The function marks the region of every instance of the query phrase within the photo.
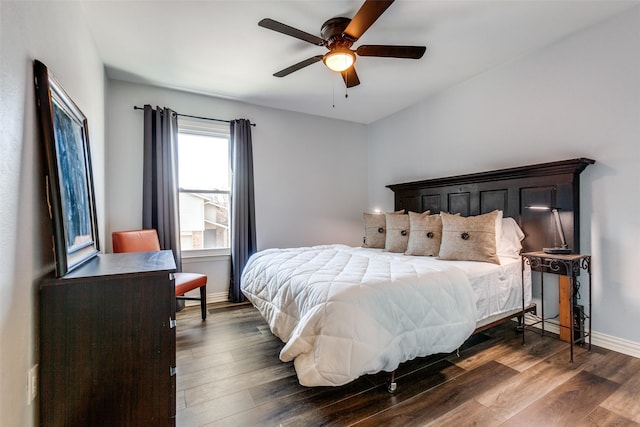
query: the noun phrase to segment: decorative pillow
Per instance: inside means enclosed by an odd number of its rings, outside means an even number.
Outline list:
[[[362,247],[384,249],[386,241],[386,221],[384,213],[363,213],[365,228],[365,235],[363,245]],[[394,213],[403,214],[405,210],[401,210]]]
[[[399,253],[403,253],[407,250],[410,228],[409,219],[409,215],[405,214],[391,213],[387,213],[385,215],[387,231],[385,243],[385,251]]]
[[[443,227],[442,238],[439,255],[439,259],[450,260],[483,261],[500,264],[496,248],[496,223],[500,211],[497,210],[486,214],[467,217],[458,216],[445,213],[441,214]]]
[[[442,237],[442,221],[440,215],[429,215],[431,211],[427,211],[422,214],[413,212],[409,212],[409,216],[410,230],[406,254],[418,256],[438,256]]]
[[[386,224],[385,215],[382,213],[363,213],[365,228],[365,235],[363,245],[362,247],[383,249],[385,247],[386,235]]]
[[[497,253],[499,257],[519,258],[522,247],[521,241],[523,240],[525,236],[515,220],[510,217],[502,219],[502,235],[497,244]]]

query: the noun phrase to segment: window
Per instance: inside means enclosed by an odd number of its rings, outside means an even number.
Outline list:
[[[180,214],[180,241],[182,251],[217,249],[213,252],[229,253],[230,241],[229,215],[230,211],[231,181],[229,146],[229,125],[203,120],[178,118],[178,178]]]

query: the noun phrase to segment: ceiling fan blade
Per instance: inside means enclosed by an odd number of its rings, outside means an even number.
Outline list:
[[[387,57],[398,58],[421,59],[426,50],[426,46],[402,46],[380,45],[361,45],[356,50],[357,55],[362,56]]]
[[[360,38],[365,32],[384,12],[395,0],[366,0],[346,28],[343,33],[347,37],[354,42]]]
[[[342,76],[346,86],[348,88],[359,85],[360,83],[358,76],[355,69],[355,66],[351,66],[350,68],[342,72],[341,73]]]
[[[323,57],[321,54],[316,56],[312,57],[293,65],[286,68],[273,74],[273,76],[278,77],[284,77],[288,75],[305,67],[315,63],[321,61]]]
[[[315,45],[322,46],[324,45],[325,41],[321,38],[303,31],[271,19],[266,18],[259,21],[258,25],[265,28],[302,40]]]

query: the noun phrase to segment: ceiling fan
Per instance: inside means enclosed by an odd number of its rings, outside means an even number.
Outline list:
[[[273,74],[276,77],[283,77],[322,60],[326,66],[333,71],[341,73],[347,89],[360,84],[354,65],[357,56],[362,56],[419,59],[423,56],[426,50],[426,46],[370,45],[362,45],[354,50],[350,48],[395,0],[366,0],[353,18],[338,17],[327,20],[321,27],[321,37],[319,37],[271,19],[267,18],[261,20],[258,25],[265,28],[287,35],[318,46],[325,46],[330,51],[323,55],[317,55],[297,63]]]

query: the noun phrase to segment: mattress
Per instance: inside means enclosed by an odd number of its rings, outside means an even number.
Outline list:
[[[522,266],[521,259],[500,257],[500,265],[489,263],[465,261],[442,261],[430,257],[430,261],[437,263],[454,263],[456,267],[465,272],[475,293],[477,313],[477,322],[482,324],[482,320],[515,310],[522,310]],[[531,283],[530,266],[526,263],[524,276],[525,284],[525,307],[531,303]]]
[[[477,262],[444,261],[428,257],[416,257],[363,248],[353,248],[342,245],[326,245],[311,248],[271,249],[255,254],[249,261],[242,275],[242,290],[267,321],[273,333],[286,343],[279,357],[284,361],[293,360],[301,384],[311,386],[344,384],[364,374],[393,370],[404,361],[431,354],[454,351],[469,337],[478,323],[499,313],[522,308],[520,259],[503,259],[501,265]],[[530,277],[526,282],[525,303],[530,302]]]

